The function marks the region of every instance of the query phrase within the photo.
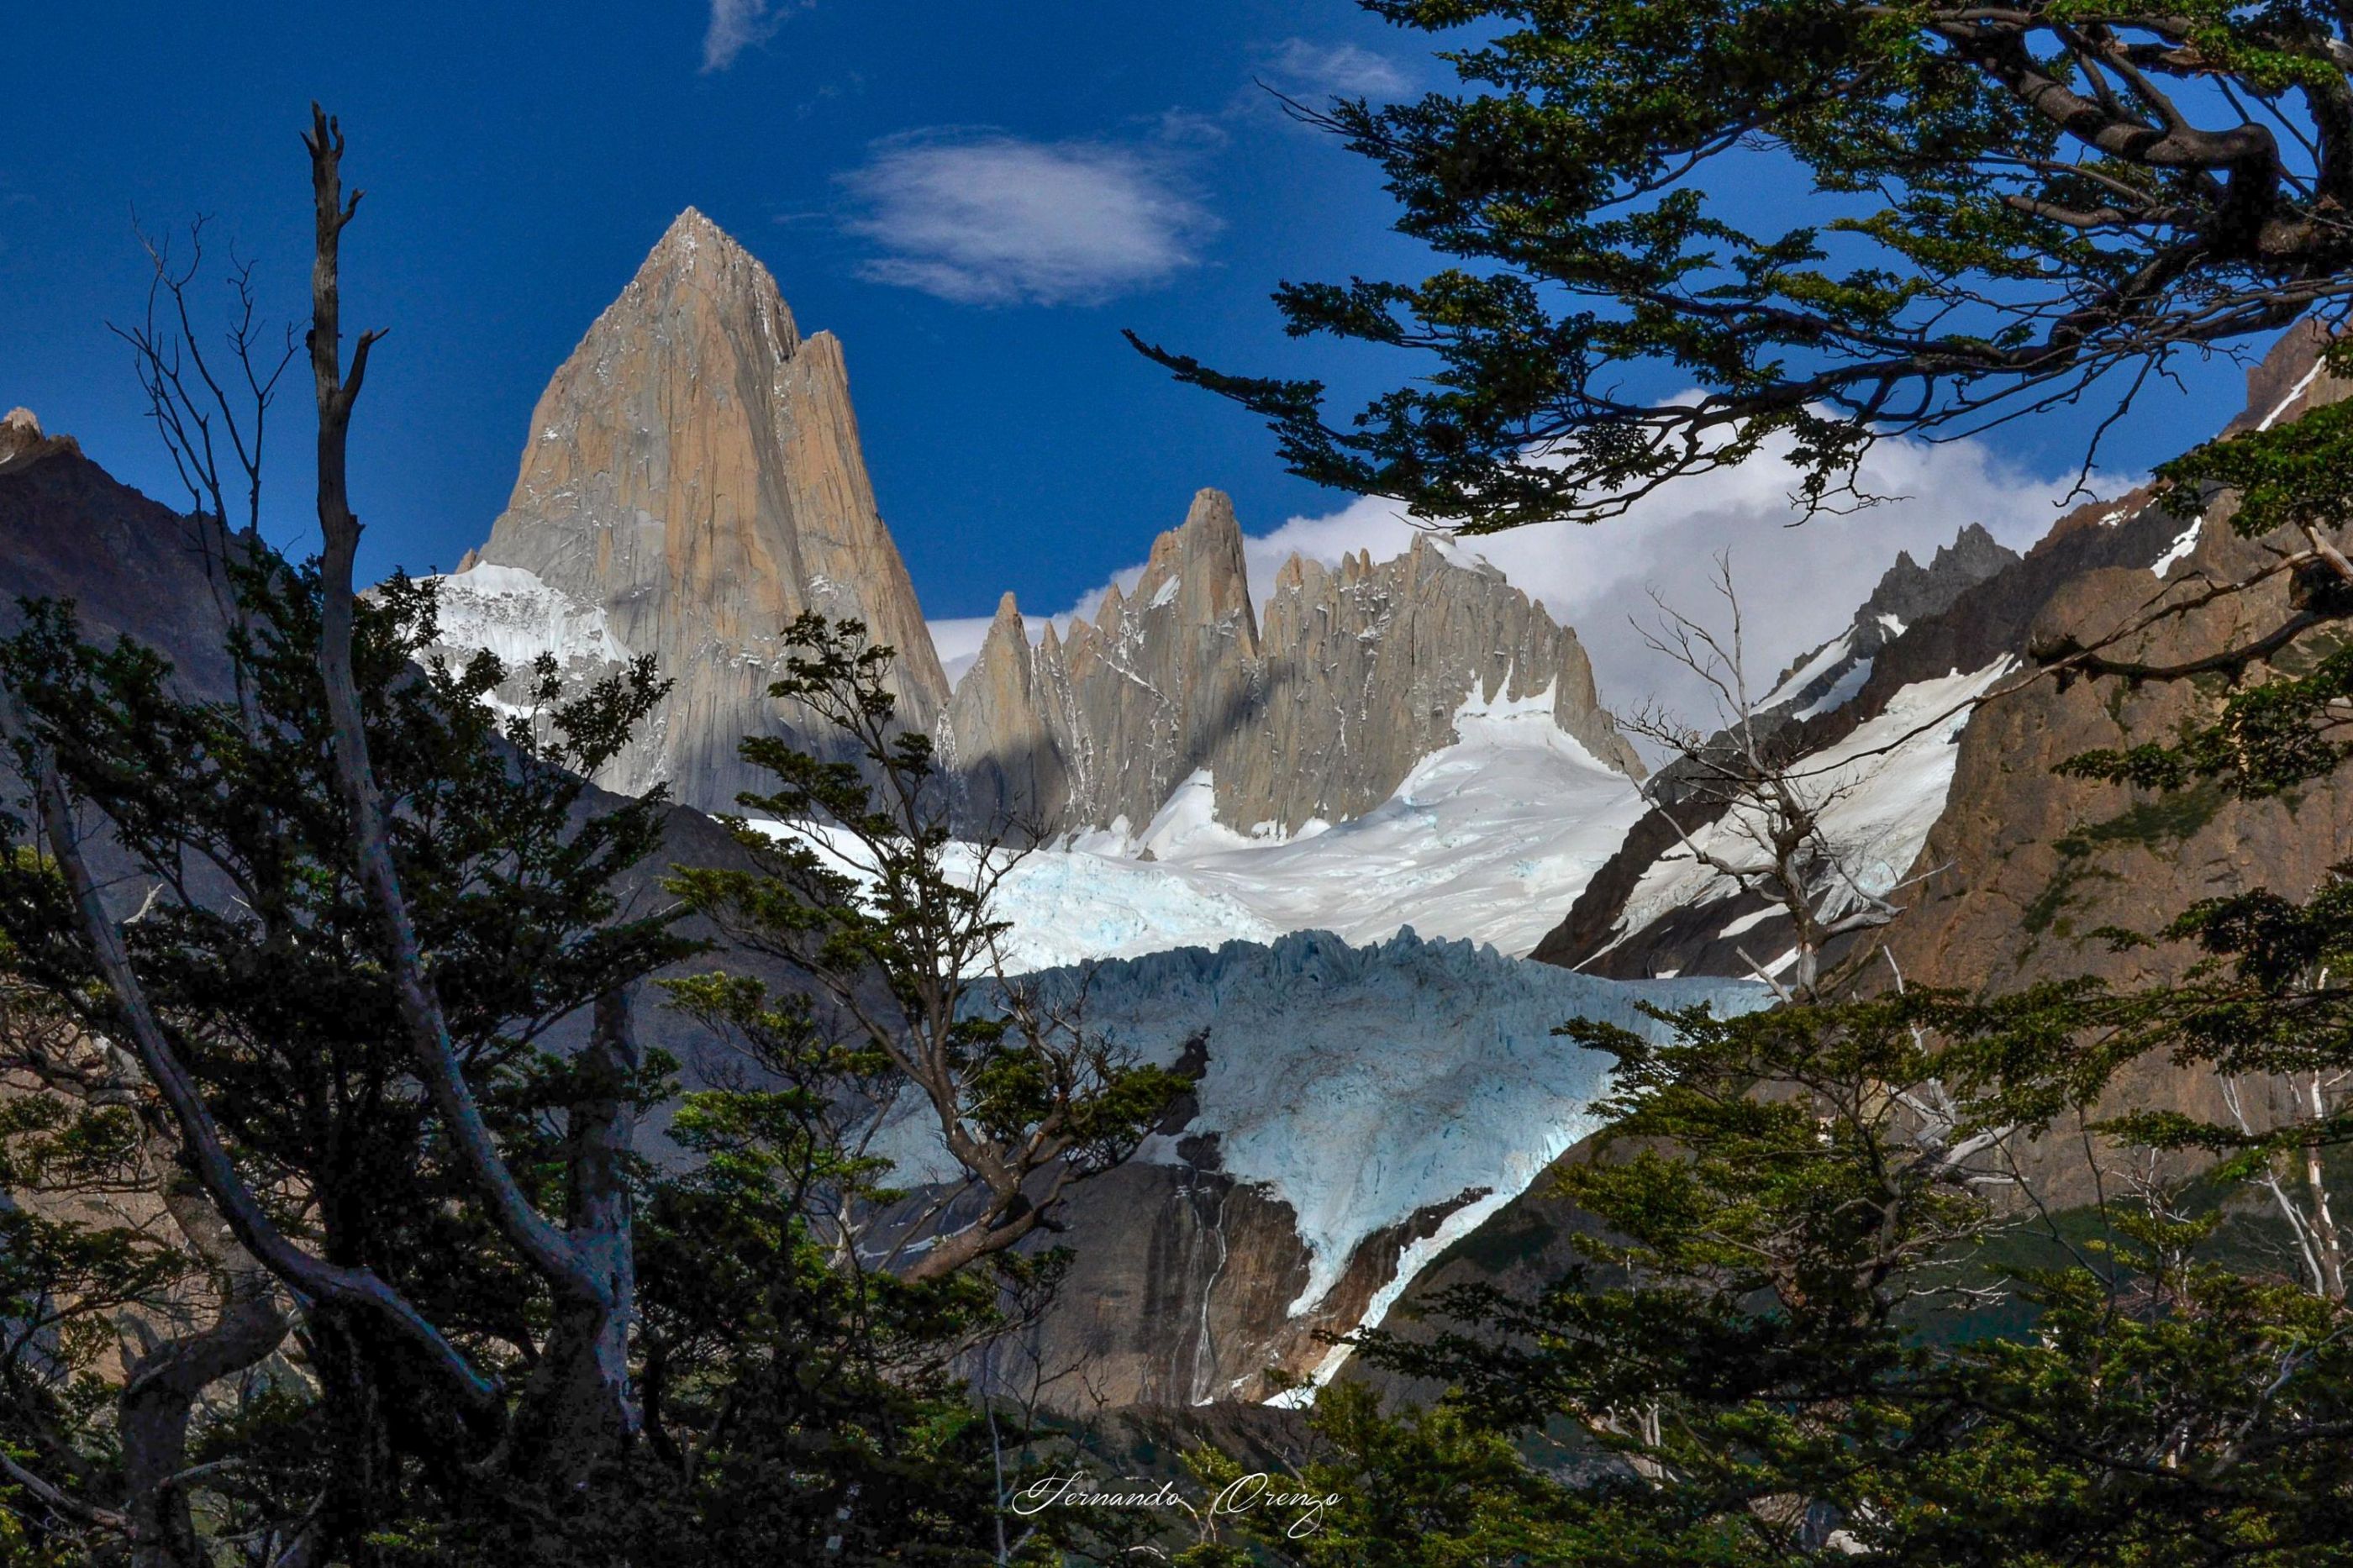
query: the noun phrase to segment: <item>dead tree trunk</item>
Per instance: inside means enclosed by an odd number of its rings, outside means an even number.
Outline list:
[[[591,1229],[576,1237],[540,1215],[508,1166],[459,1063],[393,856],[387,808],[374,774],[353,661],[356,602],[353,573],[362,526],[350,503],[347,458],[350,420],[379,331],[360,334],[347,372],[340,353],[339,242],[364,193],[343,197],[340,164],[345,143],[338,125],[315,105],[309,135],[315,208],[312,321],[308,337],[318,408],[317,511],[322,536],[320,665],[332,738],[336,777],[351,821],[356,877],[373,908],[385,964],[418,1079],[491,1224],[550,1291],[562,1329],[550,1349],[576,1363],[586,1379],[570,1400],[523,1404],[509,1452],[554,1467],[531,1473],[565,1490],[582,1479],[578,1457],[596,1445],[567,1432],[528,1430],[542,1419],[585,1422],[587,1431],[633,1438],[638,1421],[624,1355],[610,1351],[626,1331],[629,1303],[611,1258],[629,1247],[627,1203],[596,1198],[596,1223],[618,1227],[608,1235]],[[629,1130],[617,1111],[583,1147],[603,1145]]]

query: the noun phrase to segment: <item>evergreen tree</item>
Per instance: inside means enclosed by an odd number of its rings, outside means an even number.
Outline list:
[[[1287,331],[1408,350],[1415,376],[1343,421],[1327,415],[1320,382],[1239,376],[1137,342],[1177,374],[1266,416],[1295,472],[1482,531],[1548,518],[1616,518],[1674,478],[1734,466],[1771,447],[1792,455],[1809,509],[1852,504],[1860,458],[1883,434],[1962,434],[2096,396],[2123,408],[2177,354],[2243,341],[2317,311],[2340,320],[2353,289],[2353,237],[2337,215],[2353,188],[2353,40],[2342,7],[2302,0],[2144,8],[2049,0],[1999,5],[1849,0],[1358,0],[1374,16],[1440,39],[1461,88],[1395,103],[1292,107],[1376,164],[1399,207],[1396,227],[1456,262],[1419,281],[1286,282],[1275,297]],[[1757,213],[1759,183],[1788,194]]]

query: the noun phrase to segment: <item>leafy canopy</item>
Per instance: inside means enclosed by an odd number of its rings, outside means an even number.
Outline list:
[[[1870,442],[1891,431],[1951,437],[2098,392],[2122,410],[2169,358],[2343,309],[2353,237],[2342,216],[2353,184],[2353,47],[2342,7],[2289,0],[2255,5],[2194,0],[2156,11],[2064,0],[1994,6],[1840,0],[1359,0],[1390,23],[1446,37],[1458,88],[1386,106],[1359,100],[1294,110],[1377,163],[1401,208],[1395,226],[1457,263],[1418,281],[1285,282],[1274,296],[1289,331],[1415,351],[1419,378],[1336,420],[1317,381],[1237,376],[1133,338],[1182,379],[1233,397],[1268,418],[1293,470],[1322,483],[1392,497],[1480,532],[1551,518],[1607,519],[1674,477],[1739,464],[1774,442],[1792,452],[1809,510],[1861,500],[1854,476]],[[1755,193],[1787,186],[1811,195],[1767,205]]]

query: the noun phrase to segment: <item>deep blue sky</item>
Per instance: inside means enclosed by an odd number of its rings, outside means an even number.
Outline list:
[[[829,327],[842,339],[881,504],[934,617],[985,614],[1008,585],[1033,609],[1057,609],[1134,561],[1204,483],[1229,489],[1254,532],[1344,502],[1281,473],[1262,428],[1214,398],[1173,385],[1118,338],[1123,325],[1236,368],[1332,367],[1281,336],[1265,292],[1279,279],[1412,270],[1372,173],[1342,149],[1272,112],[1253,75],[1298,91],[1437,85],[1426,38],[1385,28],[1346,1],[784,0],[764,19],[715,33],[708,0],[554,5],[35,5],[12,11],[0,128],[0,405],[26,404],[123,477],[176,500],[121,349],[103,326],[137,310],[144,279],[131,216],[157,229],[204,210],[260,263],[270,301],[287,317],[301,310],[309,214],[300,132],[314,95],[342,115],[353,142],[347,174],[370,194],[346,244],[346,323],[390,326],[366,394],[354,458],[371,571],[452,565],[503,504],[537,391],[679,209],[695,204],[768,262],[805,331]],[[2238,405],[2239,374],[2218,367],[2189,399],[2157,397],[2116,450],[2127,468],[2168,455]],[[307,385],[293,385],[280,433],[278,534],[297,539]],[[2007,457],[2042,472],[2063,461],[2081,431],[2062,418],[2000,437]],[[975,210],[1003,213],[1003,232],[972,237],[958,226]]]

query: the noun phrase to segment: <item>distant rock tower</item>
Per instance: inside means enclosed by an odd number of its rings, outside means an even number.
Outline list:
[[[700,213],[689,208],[670,226],[637,274],[555,374],[537,404],[513,493],[482,548],[441,583],[445,647],[457,653],[487,647],[513,667],[545,650],[582,679],[649,654],[675,688],[642,735],[596,782],[632,794],[666,782],[683,803],[731,810],[737,792],[764,784],[735,754],[746,732],[789,732],[821,749],[828,742],[804,710],[768,699],[765,687],[783,673],[782,628],[804,610],[864,620],[872,637],[898,650],[894,679],[903,719],[928,730],[944,707],[948,689],[902,561],[879,513],[861,452],[840,345],[829,332],[801,337],[769,271]]]

